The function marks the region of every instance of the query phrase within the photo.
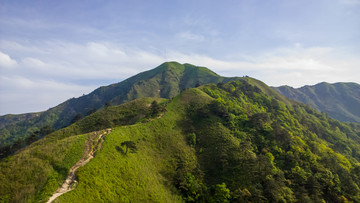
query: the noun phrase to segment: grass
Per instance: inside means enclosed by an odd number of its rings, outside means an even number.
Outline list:
[[[142,202],[146,201],[155,202],[181,202],[182,198],[172,183],[174,178],[177,165],[181,160],[186,160],[190,168],[196,168],[196,161],[194,149],[188,146],[184,137],[181,131],[176,125],[176,117],[173,112],[168,112],[163,118],[144,123],[129,126],[119,127],[113,130],[111,134],[107,135],[102,149],[90,163],[78,170],[77,175],[79,183],[77,189],[63,195],[58,198],[55,202],[78,202],[86,198],[88,202]],[[125,155],[125,148],[121,148],[121,142],[130,140],[134,141],[138,149],[136,153],[129,153]],[[168,108],[176,108],[175,103]]]
[[[67,175],[69,170],[83,155],[85,141],[89,138],[85,133],[119,125],[133,124],[137,122],[146,121],[146,117],[149,112],[150,105],[154,99],[148,98],[144,98],[118,106],[114,106],[98,111],[91,115],[64,129],[57,131],[34,143],[14,155],[0,161],[0,202],[45,202],[62,183]],[[155,99],[161,106],[166,100],[162,99]]]
[[[9,201],[14,202],[26,202],[37,201],[42,202],[59,186],[66,176],[69,169],[79,160],[83,153],[84,145],[87,135],[79,135],[77,136],[68,137],[54,142],[45,138],[39,142],[43,143],[41,144],[32,145],[19,153],[4,160],[0,163],[0,202],[5,202]]]

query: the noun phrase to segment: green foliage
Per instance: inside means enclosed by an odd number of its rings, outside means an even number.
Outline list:
[[[190,133],[187,137],[188,144],[193,147],[196,145],[196,134],[194,133]]]
[[[74,117],[70,122],[70,124],[72,124],[76,122],[82,118],[83,116],[81,113],[77,113]]]
[[[183,196],[185,201],[188,202],[198,202],[205,199],[204,195],[206,194],[206,186],[198,179],[192,174],[190,173],[186,173],[186,174],[183,181],[179,184],[179,188],[182,193]]]
[[[151,104],[151,111],[150,115],[153,117],[157,116],[162,110],[161,106],[156,102],[158,101],[153,101]]]
[[[211,202],[220,203],[229,202],[230,197],[230,190],[227,188],[225,183],[221,183],[223,184],[217,184],[215,187],[215,191]]]
[[[45,200],[57,189],[64,180],[69,170],[80,158],[83,154],[85,140],[85,136],[81,134],[102,129],[104,127],[110,127],[117,124],[133,124],[137,122],[141,122],[150,112],[149,106],[155,99],[147,98],[143,98],[123,105],[110,107],[106,109],[100,110],[66,128],[57,131],[37,141],[13,156],[1,160],[0,165],[0,201],[7,198],[13,202],[20,202],[25,199],[38,201]],[[40,136],[53,131],[50,126],[45,126],[35,133]],[[98,118],[102,118],[103,123],[96,125]],[[157,100],[162,105],[164,105],[162,98]]]
[[[19,138],[11,144],[9,144],[0,147],[0,159],[4,158],[14,153],[24,147],[47,135],[52,133],[55,131],[51,126],[47,125],[40,128],[42,129],[38,130],[37,130],[30,135],[28,136],[24,139]]]
[[[175,128],[177,115],[174,111],[166,113],[161,119],[153,120],[150,122],[116,128],[107,136],[102,149],[92,161],[77,172],[79,184],[75,190],[59,197],[58,202],[79,202],[85,198],[90,202],[144,202],[148,201],[153,202],[181,202],[182,198],[176,188],[175,178],[177,174],[182,174],[182,172],[177,173],[176,171],[193,171],[196,166],[196,160],[191,147],[187,145],[186,141],[181,133],[181,129]],[[125,157],[117,146],[119,146],[126,141],[131,141],[137,145],[137,153],[129,153]],[[170,109],[175,107],[170,105]]]
[[[63,181],[66,176],[69,169],[79,160],[83,153],[86,135],[80,135],[58,140],[55,143],[52,139],[45,138],[31,145],[17,154],[4,159],[0,163],[0,201],[8,202],[4,200],[7,199],[11,202],[36,201],[46,200],[59,186]]]
[[[148,98],[102,109],[61,130],[55,132],[36,142],[17,154],[9,157],[1,162],[0,184],[1,200],[44,200],[54,191],[66,174],[67,170],[80,154],[72,155],[71,150],[80,152],[82,148],[77,147],[76,140],[85,139],[85,135],[76,136],[90,130],[118,126],[106,137],[101,149],[91,161],[77,172],[78,185],[76,189],[59,197],[56,202],[80,202],[85,199],[90,202],[326,202],[356,202],[360,200],[360,127],[355,124],[341,123],[305,105],[288,100],[259,81],[249,78],[216,85],[203,85],[193,89],[186,89],[180,94],[167,102]],[[28,177],[30,173],[36,175],[28,180],[15,179],[21,173]],[[135,145],[138,153],[129,153],[125,156],[127,148]],[[159,108],[167,110],[162,117],[153,113]],[[182,71],[173,67],[171,74],[178,75]],[[25,173],[22,165],[31,171]],[[29,189],[24,185],[32,185]],[[55,154],[62,154],[58,158]],[[47,151],[54,148],[53,152]]]
[[[223,182],[228,185],[234,200],[283,202],[304,201],[340,201],[340,197],[350,200],[356,200],[359,194],[358,189],[359,179],[353,169],[358,163],[359,158],[355,151],[359,150],[358,126],[350,129],[348,124],[337,122],[304,105],[290,102],[285,103],[277,99],[278,95],[272,93],[263,86],[259,88],[252,87],[249,81],[237,81],[215,86],[209,85],[201,87],[203,91],[210,95],[215,100],[205,105],[191,104],[188,114],[189,119],[187,123],[197,136],[196,150],[200,165],[206,170],[204,181],[207,187]],[[328,174],[326,181],[319,174]]]
[[[130,148],[131,152],[134,152],[132,153],[136,152],[137,148],[135,142],[131,141],[125,141],[121,143],[121,146],[125,146],[126,147],[125,156]]]

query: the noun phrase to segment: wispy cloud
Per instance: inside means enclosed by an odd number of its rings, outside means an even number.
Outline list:
[[[343,4],[354,5],[360,5],[360,0],[339,0],[339,2]]]
[[[6,51],[0,53],[0,68],[7,67],[0,77],[0,107],[0,114],[9,113],[19,113],[46,110],[46,108],[54,106],[71,97],[77,97],[88,93],[99,86],[121,81],[140,72],[156,67],[165,61],[175,61],[208,67],[222,76],[239,76],[248,75],[261,80],[269,85],[276,86],[285,84],[297,87],[307,84],[313,84],[324,81],[330,82],[345,81],[359,82],[360,74],[357,70],[360,65],[359,59],[346,56],[347,50],[330,47],[303,47],[299,42],[289,47],[284,47],[256,55],[241,55],[238,60],[233,55],[231,60],[196,53],[168,50],[166,55],[151,51],[135,48],[125,48],[115,43],[95,41],[79,44],[62,41],[47,41],[37,45],[7,41]],[[23,108],[19,108],[21,101],[27,101],[28,105]]]
[[[179,33],[175,36],[178,38],[186,40],[193,41],[201,42],[205,40],[205,37],[202,35],[193,33],[189,31],[187,31]]]
[[[1,90],[0,110],[1,114],[12,113],[20,113],[37,112],[45,110],[63,102],[68,99],[73,97],[77,97],[84,93],[87,93],[97,87],[89,85],[88,86],[69,83],[66,83],[44,78],[40,79],[27,78],[24,76],[12,75],[14,76],[0,76],[1,83],[0,92]]]
[[[16,66],[17,64],[17,62],[13,59],[10,58],[10,56],[0,51],[0,67],[6,68],[10,68]]]

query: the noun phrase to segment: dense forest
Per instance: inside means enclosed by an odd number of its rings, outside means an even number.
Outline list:
[[[320,202],[325,200],[327,202],[360,201],[359,178],[360,167],[359,162],[359,137],[360,133],[358,124],[345,124],[330,118],[325,114],[320,113],[306,105],[295,103],[288,105],[265,94],[257,87],[250,84],[245,80],[222,84],[205,86],[201,89],[215,100],[207,104],[199,103],[190,103],[187,109],[187,116],[186,129],[192,140],[196,137],[195,147],[200,165],[199,169],[200,173],[192,172],[187,172],[185,178],[180,184],[189,186],[183,192],[188,198],[208,202],[209,193],[216,196],[216,190],[220,187],[228,187],[228,200],[243,202],[247,201],[256,202],[268,201],[273,202]],[[223,196],[227,192],[222,188]]]

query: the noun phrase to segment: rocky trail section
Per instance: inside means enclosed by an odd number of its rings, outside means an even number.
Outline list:
[[[77,170],[78,169],[82,166],[86,165],[92,158],[94,158],[96,152],[100,150],[104,141],[104,139],[103,139],[105,135],[111,133],[111,129],[109,128],[110,129],[95,132],[91,134],[89,138],[86,143],[83,157],[70,169],[68,176],[67,176],[65,181],[60,188],[58,188],[56,192],[53,195],[47,202],[47,203],[51,203],[53,201],[58,197],[63,194],[68,192],[76,188],[77,182],[75,179],[75,174]],[[92,143],[96,143],[93,146]]]

